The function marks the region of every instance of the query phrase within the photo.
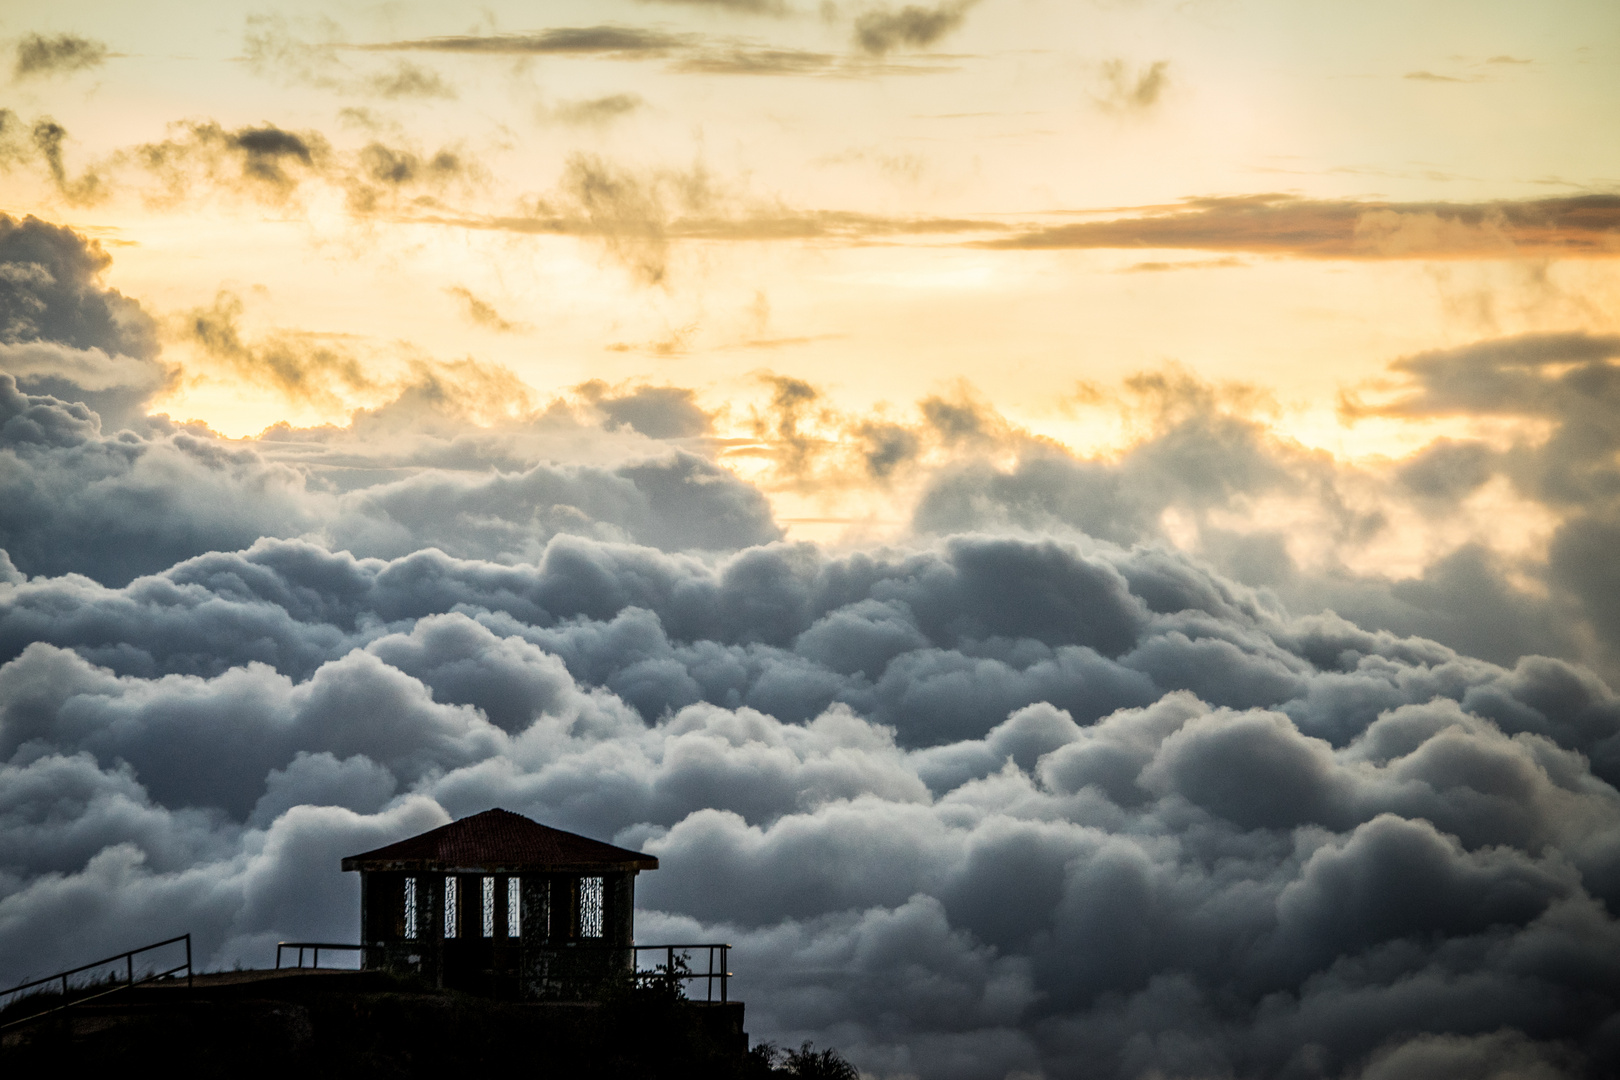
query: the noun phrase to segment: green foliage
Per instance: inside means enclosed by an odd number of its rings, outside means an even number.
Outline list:
[[[859,1080],[859,1071],[833,1048],[816,1051],[812,1042],[806,1041],[796,1050],[783,1051],[770,1042],[760,1042],[749,1050],[750,1075],[797,1080]]]
[[[650,975],[642,977],[640,981],[645,992],[673,1001],[683,1001],[687,999],[686,982],[691,973],[690,966],[684,954],[675,954],[672,962],[656,966]]]

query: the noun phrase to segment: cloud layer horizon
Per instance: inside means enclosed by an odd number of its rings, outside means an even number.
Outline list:
[[[856,458],[833,463],[801,435],[798,384],[782,379],[763,430],[780,448],[779,483],[820,483],[842,468],[877,484],[904,468],[919,469],[910,529],[896,540],[834,548],[785,542],[764,491],[716,463],[690,390],[586,387],[572,405],[479,426],[433,368],[345,429],[274,429],[245,441],[145,413],[143,405],[170,377],[142,305],[101,285],[102,251],[68,228],[6,218],[0,245],[0,981],[18,980],[172,933],[192,932],[206,965],[265,965],[278,938],[348,940],[358,926],[358,888],[337,860],[496,805],[660,857],[638,888],[641,939],[729,940],[754,1036],[834,1045],[877,1076],[1601,1076],[1620,1064],[1620,701],[1601,676],[1616,637],[1607,542],[1616,526],[1606,399],[1620,343],[1586,335],[1522,337],[1403,360],[1411,387],[1381,410],[1517,409],[1553,424],[1553,438],[1506,449],[1442,443],[1379,479],[1383,512],[1453,506],[1496,476],[1564,515],[1534,591],[1490,552],[1469,548],[1412,583],[1296,566],[1269,530],[1208,525],[1270,493],[1339,511],[1346,546],[1374,528],[1347,500],[1368,477],[1275,441],[1193,385],[1164,389],[1162,423],[1120,458],[1086,461],[1004,429],[973,403],[930,399],[913,426],[842,420]],[[1168,511],[1206,515],[1205,548],[1190,555],[1158,532]]]

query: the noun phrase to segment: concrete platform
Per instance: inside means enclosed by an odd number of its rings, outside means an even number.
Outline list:
[[[606,1001],[516,1003],[430,989],[378,972],[307,968],[218,972],[195,976],[189,989],[183,978],[140,986],[35,1019],[0,1034],[0,1059],[14,1075],[125,1070],[142,1059],[195,1076],[342,1078],[463,1075],[469,1070],[542,1070],[554,1075],[651,1080],[660,1077],[751,1077],[743,1003],[688,1002],[648,993],[629,993]]]

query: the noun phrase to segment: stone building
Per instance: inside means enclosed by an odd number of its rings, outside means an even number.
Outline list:
[[[549,827],[503,809],[491,809],[408,839],[341,860],[343,870],[360,872],[362,966],[417,976],[436,986],[519,999],[590,998],[606,982],[636,971],[633,924],[635,878],[640,871],[658,869],[657,858]]]

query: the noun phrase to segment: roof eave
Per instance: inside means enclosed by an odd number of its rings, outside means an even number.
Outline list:
[[[549,863],[542,865],[504,861],[461,863],[447,863],[432,859],[371,859],[360,857],[345,857],[341,863],[342,871],[493,874],[555,873],[588,875],[601,873],[650,871],[658,869],[658,859],[650,857],[611,863]]]

